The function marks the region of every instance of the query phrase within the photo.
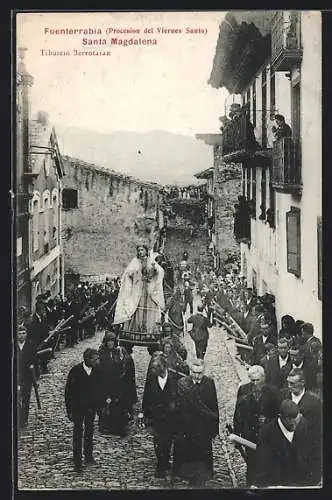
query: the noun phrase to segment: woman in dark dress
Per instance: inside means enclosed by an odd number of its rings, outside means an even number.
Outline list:
[[[102,413],[99,426],[101,433],[117,435],[121,437],[126,437],[127,426],[132,410],[133,404],[137,401],[136,388],[133,392],[133,367],[129,356],[124,347],[114,347],[108,354],[108,360],[104,359],[103,366],[104,376],[103,391],[105,404]]]
[[[183,316],[184,310],[184,303],[181,290],[179,287],[177,287],[174,294],[170,300],[169,304],[167,306],[168,316],[168,320],[172,327],[173,332],[179,335],[182,334],[183,336],[184,328],[184,320]]]
[[[297,338],[297,331],[295,321],[293,317],[289,315],[284,315],[281,319],[281,328],[279,332],[278,338],[281,339],[281,338],[285,338],[288,340],[291,347],[295,347],[298,343]]]

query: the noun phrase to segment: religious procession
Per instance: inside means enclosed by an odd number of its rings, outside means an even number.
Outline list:
[[[97,334],[102,341],[84,349],[82,357],[68,372],[64,391],[63,409],[73,426],[72,451],[73,470],[78,474],[84,474],[86,467],[97,464],[92,451],[99,436],[117,436],[124,440],[135,427],[148,429],[155,456],[154,477],[174,483],[179,481],[193,488],[203,488],[214,475],[213,442],[220,433],[220,408],[214,379],[206,374],[205,356],[208,349],[211,328],[223,326],[239,348],[239,360],[247,368],[248,382],[241,384],[237,391],[233,418],[224,424],[224,430],[246,463],[246,486],[263,487],[273,484],[293,484],[314,486],[319,483],[321,474],[321,434],[322,347],[312,324],[286,316],[282,318],[282,328],[277,332],[272,296],[257,297],[239,276],[237,264],[226,264],[224,273],[218,275],[209,267],[201,269],[193,266],[186,250],[175,267],[165,255],[150,251],[145,244],[137,245],[137,255],[131,260],[120,279],[108,280],[98,286],[87,283],[78,284],[65,302],[41,296],[32,321],[20,326],[18,340],[20,352],[20,428],[24,430],[28,425],[31,392],[41,374],[46,373],[59,348],[72,348],[80,342],[95,338]],[[138,347],[146,349],[149,358],[143,386],[138,397],[134,351]],[[189,362],[188,350],[193,351]]]
[[[251,10],[222,12],[17,12],[13,74],[15,111],[12,191],[14,259],[13,298],[13,413],[17,490],[113,491],[262,489],[275,488],[323,488],[323,257],[321,87],[322,62],[321,15],[318,11]],[[96,33],[85,34],[89,25]]]

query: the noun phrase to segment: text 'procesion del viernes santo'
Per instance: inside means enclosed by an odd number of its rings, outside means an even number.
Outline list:
[[[124,46],[137,45],[157,45],[159,37],[179,35],[206,35],[208,31],[206,27],[188,26],[181,28],[157,27],[146,27],[142,29],[138,28],[118,28],[112,27],[102,28],[53,28],[45,27],[43,31],[45,35],[57,35],[57,38],[64,37],[81,36],[80,42],[82,46],[88,47],[95,46],[109,46],[120,45]],[[45,56],[47,51],[42,51]]]

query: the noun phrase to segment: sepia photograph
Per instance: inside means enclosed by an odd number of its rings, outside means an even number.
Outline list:
[[[141,11],[16,11],[11,11],[14,42],[12,58],[12,175],[14,266],[13,388],[16,490],[124,491],[147,490],[240,490],[278,488],[323,488],[322,434],[323,378],[322,288],[322,14],[319,10]]]

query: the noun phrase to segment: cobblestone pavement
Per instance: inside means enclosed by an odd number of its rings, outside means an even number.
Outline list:
[[[33,392],[28,426],[21,433],[18,439],[18,489],[61,489],[118,490],[177,489],[188,489],[187,483],[179,482],[172,486],[168,480],[154,479],[155,461],[152,438],[147,429],[137,427],[135,417],[131,424],[128,437],[100,436],[96,425],[94,437],[94,454],[97,464],[85,468],[82,476],[74,473],[72,461],[72,423],[67,419],[64,407],[64,389],[67,373],[72,366],[81,361],[83,352],[87,346],[98,347],[103,333],[99,332],[94,338],[84,340],[74,348],[62,349],[49,364],[49,373],[41,376],[39,387],[42,409],[38,411]],[[230,352],[231,347],[224,331],[217,326],[210,329],[210,338],[206,356],[206,373],[214,377],[216,383],[220,413],[220,435],[213,441],[215,478],[205,485],[211,489],[245,487],[245,468],[241,456],[227,440],[224,432],[225,424],[232,421],[236,392],[240,379]],[[149,357],[146,349],[142,347],[134,347],[134,357],[139,400],[136,410],[136,416],[139,411]],[[194,352],[194,346],[189,334],[185,333],[184,339],[188,349],[188,359],[192,359]]]

